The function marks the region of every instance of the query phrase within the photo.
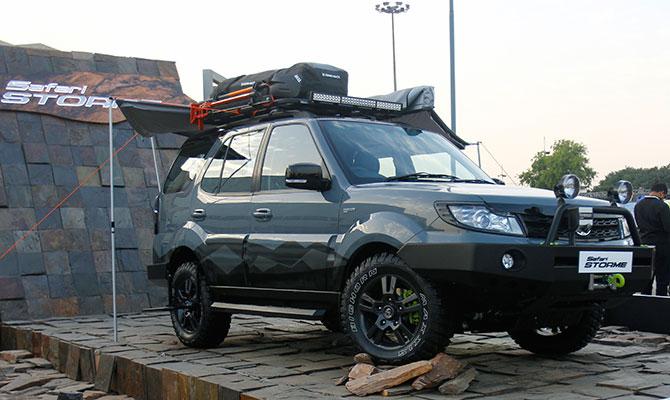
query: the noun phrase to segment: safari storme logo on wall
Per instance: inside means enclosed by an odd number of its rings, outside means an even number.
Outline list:
[[[32,112],[52,115],[63,118],[85,122],[104,123],[108,122],[108,110],[111,105],[114,109],[113,122],[119,122],[125,119],[109,97],[151,100],[187,104],[192,101],[182,93],[179,81],[175,78],[147,76],[143,75],[88,72],[73,72],[64,74],[35,74],[39,76],[14,76],[0,75],[0,110],[8,110]]]

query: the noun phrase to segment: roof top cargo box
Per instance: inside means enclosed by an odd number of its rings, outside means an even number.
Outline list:
[[[314,63],[298,63],[288,68],[273,70],[247,75],[242,75],[222,81],[212,92],[211,100],[221,100],[227,93],[235,92],[252,87],[258,90],[262,90],[264,94],[268,94],[275,98],[309,98],[310,92],[318,92],[344,96],[348,95],[348,73],[344,70],[330,65]]]

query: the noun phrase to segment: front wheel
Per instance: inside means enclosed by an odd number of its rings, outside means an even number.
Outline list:
[[[509,331],[511,337],[522,348],[537,354],[544,355],[565,355],[579,350],[589,344],[596,334],[602,323],[604,316],[604,309],[600,304],[595,303],[583,311],[576,321],[568,324],[562,323],[551,324],[550,326],[533,328],[526,328]]]
[[[231,319],[231,314],[214,312],[210,307],[212,302],[210,297],[209,288],[203,275],[199,273],[197,265],[190,261],[181,264],[176,270],[172,278],[170,291],[171,317],[175,332],[180,341],[187,346],[201,348],[215,347],[223,341],[227,335],[230,327]]]
[[[453,333],[446,321],[446,313],[440,297],[432,285],[412,270],[396,254],[382,253],[371,257],[362,262],[351,275],[344,289],[341,306],[342,326],[361,350],[369,354],[378,362],[394,364],[429,358],[444,349]]]

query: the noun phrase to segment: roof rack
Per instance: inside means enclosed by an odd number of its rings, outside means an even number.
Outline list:
[[[283,98],[277,99],[267,93],[263,87],[251,87],[224,94],[220,100],[190,104],[190,123],[196,125],[202,131],[206,125],[222,126],[228,125],[275,112],[288,110],[307,111],[318,115],[380,117],[387,117],[400,114],[404,106],[400,103],[374,99],[344,96],[322,93],[311,93],[309,99],[299,98]]]

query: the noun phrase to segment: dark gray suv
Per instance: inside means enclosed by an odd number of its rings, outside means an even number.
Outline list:
[[[346,332],[361,349],[380,361],[398,363],[429,357],[442,350],[454,333],[466,331],[508,331],[521,347],[540,354],[561,354],[579,350],[593,338],[602,321],[605,307],[643,288],[650,280],[653,249],[642,247],[630,213],[605,201],[576,197],[579,189],[576,177],[568,176],[552,191],[504,186],[489,178],[442,134],[371,119],[309,115],[283,118],[226,130],[210,130],[186,140],[156,202],[155,264],[148,267],[150,277],[167,281],[173,322],[178,338],[188,346],[215,347],[226,337],[234,313],[321,320],[328,329]],[[617,193],[625,198],[625,184]]]

